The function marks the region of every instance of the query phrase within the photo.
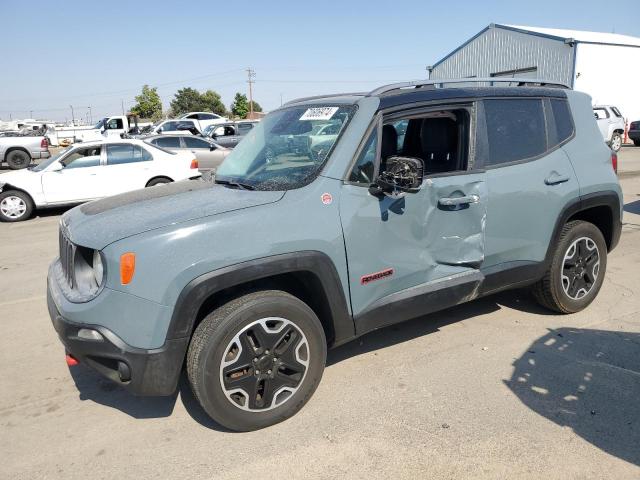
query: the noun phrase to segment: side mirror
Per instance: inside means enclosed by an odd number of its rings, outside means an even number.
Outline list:
[[[424,178],[424,165],[422,159],[411,157],[392,156],[385,160],[386,168],[379,175],[376,183],[371,186],[369,191],[373,194],[387,193],[408,192],[414,193],[419,190]]]
[[[214,145],[210,145],[210,151],[214,151],[216,148],[216,146]]]
[[[58,172],[62,170],[64,168],[64,164],[63,164],[60,162],[54,162],[56,163],[52,164],[49,170],[50,171],[54,172]]]
[[[157,133],[160,134],[161,134],[163,130],[161,126],[160,128],[157,129]]]

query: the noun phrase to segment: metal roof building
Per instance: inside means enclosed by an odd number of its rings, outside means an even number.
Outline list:
[[[640,38],[625,35],[593,32],[497,24],[491,24],[429,68],[429,79],[476,77],[490,77],[539,78],[566,84],[577,90],[590,94],[595,104],[611,104],[617,106],[629,120],[640,120],[640,82],[638,78],[638,66],[640,62]]]

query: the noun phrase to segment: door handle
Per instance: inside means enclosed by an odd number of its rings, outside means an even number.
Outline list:
[[[555,185],[560,184],[566,182],[570,180],[570,177],[567,175],[561,175],[556,172],[554,172],[548,176],[544,181],[546,185]]]
[[[440,198],[438,202],[440,206],[457,206],[469,204],[474,203],[479,203],[479,195],[468,195],[468,196],[458,197],[448,197]]]

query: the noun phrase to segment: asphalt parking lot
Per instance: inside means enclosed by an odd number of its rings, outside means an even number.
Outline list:
[[[328,366],[318,391],[300,413],[284,423],[253,433],[229,433],[211,422],[197,404],[184,379],[176,396],[165,398],[135,398],[81,366],[67,368],[63,350],[49,321],[45,296],[47,266],[57,253],[57,227],[61,210],[51,211],[25,222],[0,226],[0,478],[360,478],[640,478],[640,215],[640,148],[624,147],[620,154],[620,175],[625,197],[624,227],[620,245],[610,256],[605,282],[597,300],[586,311],[570,316],[553,315],[536,305],[526,291],[506,292],[370,334],[329,353]]]

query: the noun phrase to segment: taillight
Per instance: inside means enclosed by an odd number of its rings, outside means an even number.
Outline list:
[[[41,141],[40,148],[43,149],[48,149],[48,142],[46,138],[43,138]]]
[[[194,158],[191,162],[190,168],[193,169],[198,169],[199,165],[198,164],[198,160]]]
[[[611,156],[611,161],[614,172],[617,174],[618,166],[618,158],[616,153],[612,151]]]

